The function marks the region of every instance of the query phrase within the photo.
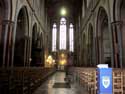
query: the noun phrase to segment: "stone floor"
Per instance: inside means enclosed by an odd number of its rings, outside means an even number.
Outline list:
[[[63,72],[56,72],[55,74],[51,76],[48,80],[41,85],[33,94],[87,94],[84,89],[84,88],[79,86],[75,81],[70,84],[71,86],[71,88],[55,88],[52,86],[56,83],[67,83],[64,81],[65,75],[65,73]]]

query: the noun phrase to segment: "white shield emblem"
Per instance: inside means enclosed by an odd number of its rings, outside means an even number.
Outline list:
[[[105,88],[108,88],[110,84],[110,77],[108,76],[103,76],[102,79],[102,83]]]

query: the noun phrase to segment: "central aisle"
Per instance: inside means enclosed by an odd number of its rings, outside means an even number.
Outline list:
[[[61,87],[56,87],[56,88],[52,86],[56,84],[54,83],[60,83],[58,84],[62,83],[61,84],[67,83],[64,81],[65,76],[65,72],[56,72],[55,74],[51,76],[48,80],[41,85],[33,94],[84,94],[82,93],[87,94],[84,89],[84,88],[79,86],[79,85],[74,82],[75,83],[70,84],[70,87],[65,87],[65,84],[63,88],[63,86]]]

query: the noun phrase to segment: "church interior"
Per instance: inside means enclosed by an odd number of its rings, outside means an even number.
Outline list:
[[[125,94],[125,30],[125,0],[0,0],[0,94]]]

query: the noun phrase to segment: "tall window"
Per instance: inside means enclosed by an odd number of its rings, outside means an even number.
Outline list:
[[[57,34],[57,28],[55,23],[53,24],[52,35],[52,51],[56,51],[56,46]]]
[[[69,46],[70,49],[69,49],[72,53],[74,50],[74,41],[73,43],[74,39],[74,34],[73,25],[74,24],[70,23],[69,34],[69,44],[70,48]]]
[[[61,18],[60,23],[60,34],[59,39],[60,37],[60,45],[59,46],[60,50],[65,50],[66,48],[66,28],[67,30],[66,25],[66,19],[65,18]]]

